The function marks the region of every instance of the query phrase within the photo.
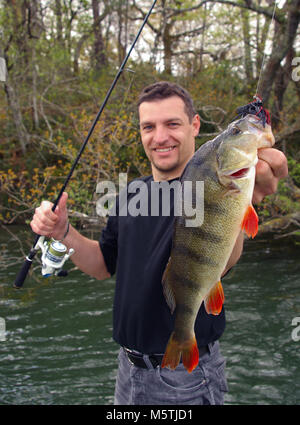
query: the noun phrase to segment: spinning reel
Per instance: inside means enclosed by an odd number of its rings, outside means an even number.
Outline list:
[[[42,273],[43,277],[57,276],[62,277],[67,276],[68,273],[67,270],[63,270],[64,264],[75,251],[72,247],[67,252],[67,247],[60,241],[53,239],[49,241],[45,241],[45,236],[40,236],[37,246],[42,250],[41,262],[42,260]]]

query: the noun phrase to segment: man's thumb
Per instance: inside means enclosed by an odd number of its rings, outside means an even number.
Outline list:
[[[66,208],[68,198],[68,194],[67,192],[63,192],[63,193],[60,199],[57,207],[55,211],[56,212],[61,212],[65,210]]]

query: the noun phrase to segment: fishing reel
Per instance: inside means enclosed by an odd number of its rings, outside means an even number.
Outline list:
[[[67,252],[67,247],[63,243],[52,238],[50,241],[44,241],[45,237],[40,237],[38,242],[38,246],[42,251],[41,262],[42,260],[42,273],[43,277],[57,276],[62,277],[67,276],[68,272],[65,270],[63,270],[63,265],[75,251],[72,247]]]

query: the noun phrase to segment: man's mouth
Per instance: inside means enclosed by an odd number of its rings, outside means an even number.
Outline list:
[[[154,151],[161,153],[167,152],[171,151],[177,147],[175,146],[169,146],[171,147],[159,148],[154,148]]]

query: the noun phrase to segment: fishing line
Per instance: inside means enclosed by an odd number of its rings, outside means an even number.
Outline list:
[[[249,103],[238,108],[237,108],[236,112],[239,114],[233,119],[242,118],[249,114],[255,115],[259,118],[265,128],[265,124],[271,125],[271,120],[269,111],[263,107],[263,101],[262,97],[257,93],[259,93],[259,89],[262,73],[265,64],[266,56],[266,52],[264,48],[264,52],[257,85],[255,94],[253,97],[253,101]],[[277,0],[275,0],[270,26],[271,26],[274,20],[277,3]],[[270,28],[269,26],[266,37],[267,39],[269,32]]]
[[[256,96],[259,92],[259,88],[261,77],[265,62],[266,56],[266,52],[264,48],[264,51],[262,63],[261,68],[259,73],[259,77],[256,90]],[[275,0],[275,2],[272,15],[270,26],[272,26],[272,22],[273,24],[276,9],[277,3],[278,0]],[[268,32],[266,38],[268,37],[270,27],[268,30]]]
[[[154,0],[140,27],[138,32],[112,83],[108,91],[96,117],[81,147],[77,156],[65,181],[60,191],[58,196],[53,205],[52,211],[55,211],[60,199],[68,184],[71,178],[79,160],[87,144],[104,109],[109,99],[111,94],[115,87],[134,48],[136,43],[140,36],[144,27],[148,20],[157,1],[158,0]],[[22,287],[37,251],[41,248],[43,250],[43,242],[44,237],[40,235],[37,235],[33,245],[27,257],[26,257],[22,267],[16,278],[14,285],[15,288],[20,288]],[[62,256],[63,252],[58,254]]]

